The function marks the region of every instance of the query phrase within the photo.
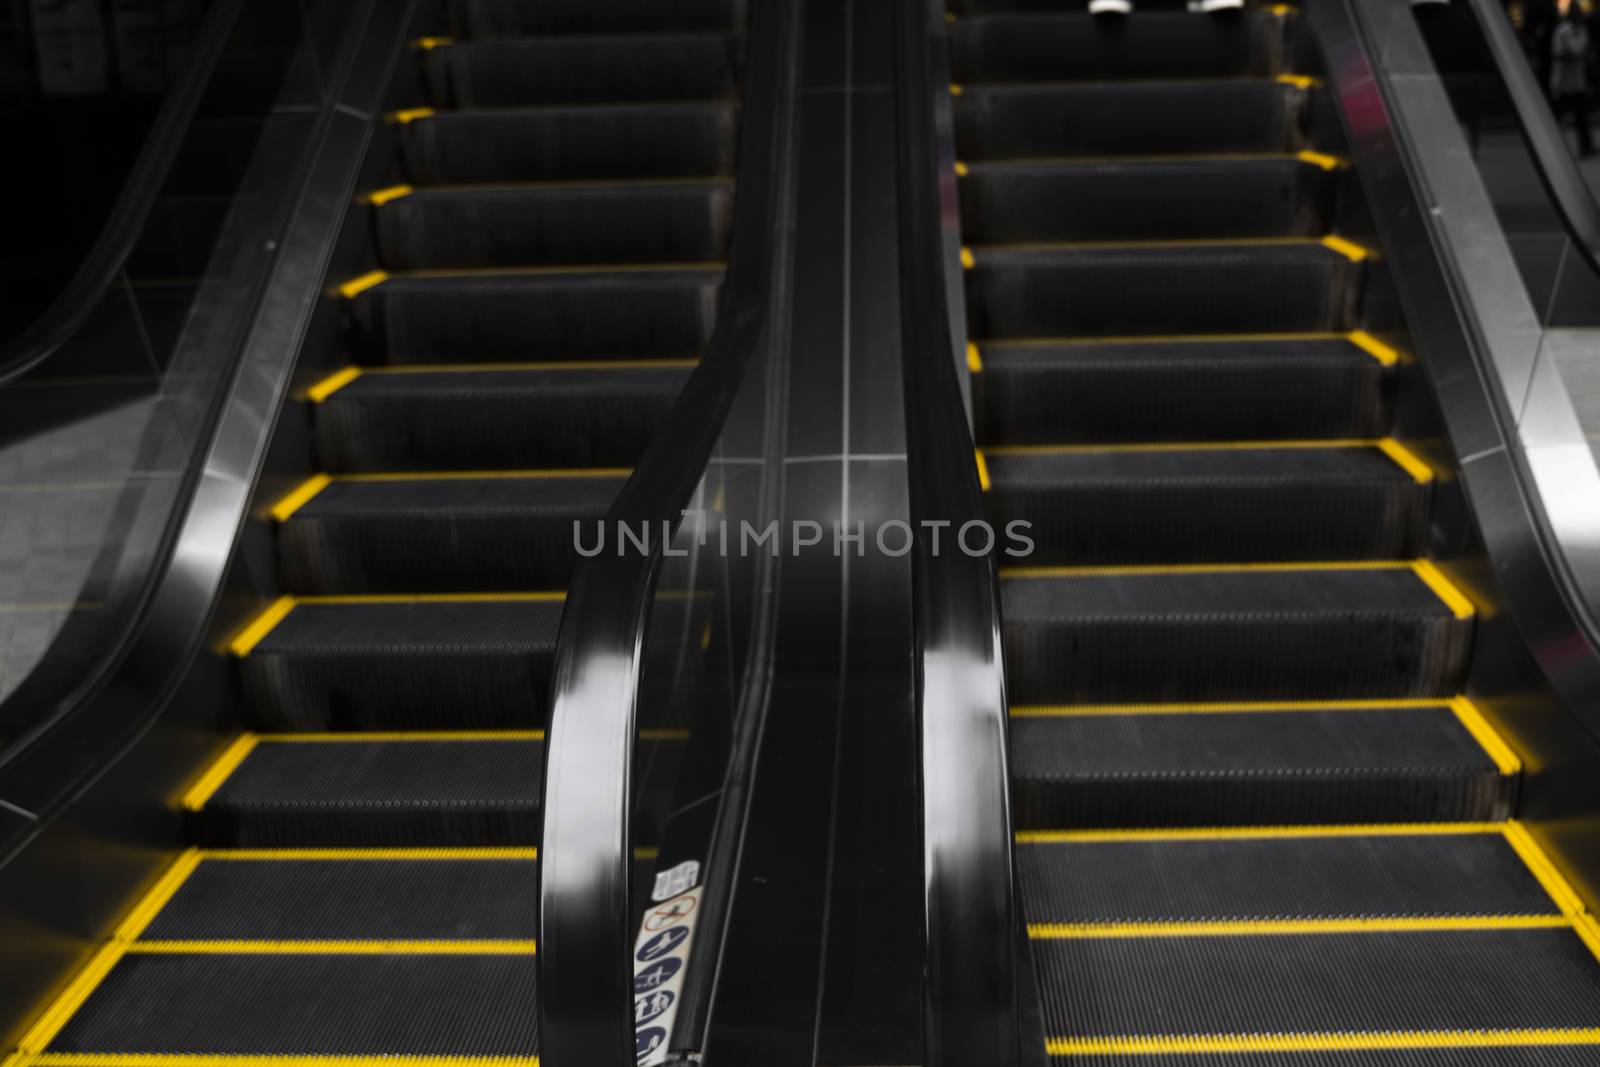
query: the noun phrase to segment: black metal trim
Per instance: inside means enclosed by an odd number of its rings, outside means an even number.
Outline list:
[[[569,588],[557,648],[546,751],[540,874],[540,1059],[564,1067],[578,1064],[629,1067],[633,1064],[631,862],[632,757],[645,630],[665,547],[652,538],[649,555],[596,556],[579,567]],[[642,458],[604,521],[608,526],[658,531],[677,524],[702,478],[750,362],[769,340],[769,310],[792,227],[789,197],[799,70],[798,5],[769,0],[750,4],[732,241],[713,336],[658,437]]]
[[[1516,112],[1518,130],[1535,161],[1539,178],[1581,255],[1595,272],[1600,272],[1600,207],[1567,147],[1559,125],[1530,67],[1502,7],[1494,0],[1466,0],[1481,29],[1490,54],[1498,68]]]
[[[160,192],[165,185],[199,105],[216,74],[217,67],[245,5],[245,0],[219,0],[207,15],[196,41],[193,57],[182,81],[165,99],[124,188],[89,253],[67,285],[33,322],[0,349],[0,387],[44,362],[80,329],[114,283],[134,249]]]
[[[934,72],[946,48],[944,19],[932,19],[926,0],[898,0],[896,8],[897,106],[903,348],[911,511],[917,536],[913,559],[925,895],[925,1058],[934,1067],[974,1064],[1011,1067],[1021,1056],[1007,710],[997,577],[993,559],[934,549],[923,523],[946,520],[953,531],[986,517],[956,364],[965,354],[953,349],[941,216],[941,180],[954,182],[953,170],[942,176],[934,100]]]

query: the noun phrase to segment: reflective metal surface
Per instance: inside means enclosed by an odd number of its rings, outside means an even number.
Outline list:
[[[725,692],[706,708],[682,704],[702,685],[731,684],[762,656],[760,640],[729,650],[723,643],[745,639],[739,621],[751,616],[750,594],[761,591],[755,571],[728,573],[698,548],[700,517],[686,521],[686,510],[729,513],[740,519],[763,511],[759,485],[752,500],[736,469],[751,436],[741,424],[724,437],[724,417],[744,389],[764,390],[764,369],[773,349],[773,308],[781,305],[789,234],[797,10],[793,5],[752,3],[748,15],[746,88],[742,114],[733,241],[714,335],[657,441],[645,454],[604,521],[608,530],[648,531],[648,550],[599,555],[580,566],[568,591],[557,653],[546,754],[540,921],[541,1059],[555,1066],[634,1063],[633,968],[634,921],[644,903],[633,899],[634,816],[647,831],[668,835],[646,845],[670,848],[672,814],[698,798],[678,796],[678,775],[634,755],[651,749],[640,728],[672,729],[685,722],[691,739],[712,752],[732,752],[743,695]],[[696,951],[715,960],[716,938],[703,929]],[[705,625],[712,627],[705,648],[699,648]],[[704,670],[721,670],[722,678],[704,678]],[[689,781],[719,780],[716,771]]]
[[[29,998],[52,988],[95,944],[140,886],[147,883],[178,836],[170,794],[207,756],[226,709],[227,661],[201,654],[272,438],[269,431],[288,391],[302,337],[321,304],[323,277],[391,69],[403,49],[415,5],[358,3],[287,8],[300,25],[277,115],[247,154],[240,188],[254,191],[232,207],[175,347],[169,370],[159,380],[148,437],[172,476],[161,494],[124,490],[137,517],[125,542],[107,546],[110,573],[127,586],[129,643],[101,633],[83,644],[104,662],[45,662],[5,708],[27,698],[46,715],[21,718],[27,733],[0,756],[0,807],[15,815],[0,851],[0,886],[8,919],[27,928],[0,940],[0,972],[7,984],[0,1027],[11,1028],[38,1006]],[[96,351],[85,336],[82,353]]]
[[[924,1021],[928,1064],[1017,1064],[1021,1031],[1018,995],[1007,716],[997,578],[991,556],[970,556],[950,543],[949,534],[985,517],[957,367],[965,367],[965,336],[953,334],[945,221],[953,213],[952,149],[940,142],[930,101],[945,96],[945,19],[922,0],[900,0],[897,6],[902,271],[901,298],[912,519],[920,531],[913,557],[923,817],[926,978]],[[936,549],[929,523],[946,523],[945,543]]]
[[[1468,691],[1524,758],[1519,814],[1591,899],[1600,884],[1600,799],[1592,785],[1600,768],[1600,662],[1583,592],[1567,565],[1595,534],[1584,512],[1592,481],[1571,476],[1571,403],[1552,388],[1564,338],[1544,326],[1517,274],[1517,262],[1443,84],[1409,10],[1378,0],[1308,6],[1307,13],[1348,138],[1350,151],[1400,302],[1369,328],[1388,333],[1413,359],[1401,363],[1396,400],[1396,435],[1419,446],[1438,471],[1431,552],[1473,596],[1479,612]]]

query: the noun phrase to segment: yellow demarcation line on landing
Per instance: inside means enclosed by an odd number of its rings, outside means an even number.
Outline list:
[[[1389,458],[1409,474],[1421,485],[1433,481],[1434,473],[1432,467],[1399,441],[1391,437],[1385,437],[1376,442],[1377,447]]]
[[[1534,915],[1503,915],[1408,917],[1365,917],[1317,919],[1169,922],[1063,923],[1028,923],[1029,938],[1039,940],[1072,940],[1317,935],[1568,928],[1572,923],[1568,915]]]
[[[1562,874],[1524,825],[1519,820],[1508,820],[1503,827],[1504,837],[1535,876],[1552,900],[1571,919],[1574,930],[1597,961],[1600,961],[1600,924],[1588,908],[1582,898]]]
[[[1419,559],[1411,561],[1376,561],[1372,560],[1246,563],[1007,567],[998,568],[1000,579],[1021,580],[1085,577],[1153,576],[1164,575],[1356,570],[1411,570],[1459,620],[1475,616],[1476,609],[1471,600],[1430,560]]]
[[[337,732],[293,732],[262,734],[257,736],[258,743],[351,743],[374,742],[410,742],[429,743],[467,741],[543,741],[546,735],[544,730],[487,729],[479,730],[357,731]]]
[[[1250,152],[1160,153],[1136,155],[1096,156],[1023,156],[990,158],[972,163],[961,160],[954,161],[954,172],[959,177],[969,176],[973,165],[983,168],[998,168],[1022,166],[1135,166],[1157,164],[1236,163],[1295,161],[1330,171],[1348,166],[1347,161],[1322,152],[1303,150],[1292,153],[1274,152]]]
[[[40,1067],[539,1067],[539,1057],[451,1055],[416,1055],[401,1053],[378,1055],[283,1055],[104,1053],[62,1053],[41,1055],[30,1061]]]
[[[1309,75],[1289,73],[1280,73],[1274,78],[1277,82],[1300,89],[1308,89],[1314,87],[1319,83],[1317,79]]]
[[[306,393],[307,399],[313,403],[322,403],[341,388],[358,378],[363,372],[362,368],[353,365],[342,368],[311,386]]]
[[[979,450],[980,455],[1030,455],[1200,451],[1252,451],[1334,449],[1377,449],[1419,483],[1427,483],[1435,477],[1432,468],[1399,441],[1386,437],[1380,438],[1260,440],[1236,441],[1161,442],[1013,445],[987,446]]]
[[[1504,834],[1506,824],[1494,822],[1438,822],[1434,823],[1392,823],[1169,828],[1018,831],[1015,836],[1017,844],[1043,844],[1272,839],[1347,837],[1442,836],[1490,834]]]
[[[976,343],[969,341],[966,345],[966,360],[969,373],[981,373],[983,368],[980,349]]]
[[[1456,619],[1466,619],[1474,616],[1476,609],[1472,602],[1431,560],[1419,559],[1413,563],[1413,570],[1446,605],[1450,607]]]
[[[1218,714],[1439,708],[1451,707],[1452,701],[1446,698],[1413,698],[1371,699],[1317,701],[1307,700],[1220,702],[1183,702],[1130,704],[1020,705],[1011,707],[1009,713],[1012,718],[1090,717],[1098,716]]]
[[[354,940],[150,940],[133,942],[127,948],[128,954],[227,955],[531,955],[537,953],[534,940],[429,940],[415,939],[393,940]]]
[[[49,1044],[87,999],[198,865],[200,858],[196,850],[190,849],[181,854],[116,928],[111,937],[92,957],[55,1000],[24,1034],[15,1051],[4,1062],[4,1067],[19,1067],[24,1064],[45,1062],[49,1057],[42,1055]]]
[[[455,44],[455,39],[448,36],[422,36],[411,42],[411,47],[423,50],[431,50],[435,48],[449,46]]]
[[[1373,357],[1383,366],[1394,366],[1399,360],[1399,353],[1364,330],[1347,332],[1282,332],[1205,334],[1201,333],[1136,335],[1005,338],[976,343],[1001,348],[1097,346],[1168,344],[1233,343],[1238,344],[1307,341],[1347,341]]]
[[[1512,776],[1522,773],[1522,763],[1517,754],[1466,696],[1456,696],[1450,700],[1449,706],[1463,726],[1494,761],[1501,775]]]
[[[977,256],[980,251],[1015,252],[1070,250],[1107,251],[1172,248],[1309,247],[1320,246],[1343,256],[1353,262],[1361,262],[1373,254],[1367,249],[1335,234],[1318,237],[1186,238],[1182,239],[1061,241],[1051,242],[1017,242],[976,247],[962,246],[961,259],[963,268],[972,269],[977,265]]]
[[[407,196],[415,191],[414,187],[408,184],[398,184],[369,192],[360,198],[360,202],[372,206],[380,206]]]
[[[213,763],[202,776],[183,796],[181,803],[183,809],[189,811],[200,811],[222,785],[253,751],[259,740],[258,736],[250,731],[241,734]]]
[[[336,292],[343,298],[350,299],[384,282],[390,277],[389,273],[383,270],[373,270],[343,283],[337,287]]]
[[[403,109],[392,112],[386,116],[387,121],[403,125],[409,124],[411,122],[430,117],[436,114],[436,110],[429,107],[420,107],[416,108]]]
[[[538,859],[538,849],[534,847],[372,847],[368,848],[289,848],[200,850],[200,857],[205,862],[384,861],[533,861]]]
[[[1409,1031],[1379,1031],[1348,1033],[1200,1035],[1145,1036],[1141,1035],[1072,1038],[1056,1037],[1045,1041],[1048,1056],[1101,1056],[1342,1051],[1466,1048],[1503,1048],[1523,1046],[1600,1045],[1600,1028],[1544,1029]]]
[[[319,473],[311,476],[292,491],[276,502],[271,508],[269,513],[274,520],[281,522],[286,521],[301,508],[315,497],[333,481],[328,474]]]
[[[1399,353],[1364,330],[1357,330],[1344,335],[1348,341],[1374,357],[1383,366],[1394,366],[1399,360]]]
[[[282,596],[274,601],[232,639],[228,646],[229,653],[237,657],[246,656],[286,617],[293,611],[297,604],[296,598],[289,596]]]
[[[978,448],[975,453],[975,461],[981,490],[986,492],[991,490],[992,484],[990,474],[983,450]]]

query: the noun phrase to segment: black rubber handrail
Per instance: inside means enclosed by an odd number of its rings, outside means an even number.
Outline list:
[[[912,523],[918,534],[912,559],[925,896],[924,1061],[932,1067],[1014,1067],[1020,1060],[1021,1023],[1013,865],[1007,711],[997,576],[992,556],[969,557],[953,540],[966,523],[985,521],[982,493],[953,348],[942,242],[938,135],[932,100],[945,81],[932,73],[946,46],[944,19],[931,17],[928,0],[896,0],[900,265],[906,425]],[[938,552],[923,523],[947,522]]]
[[[218,65],[245,4],[245,0],[216,0],[202,25],[188,69],[176,88],[167,96],[151,128],[130,175],[90,251],[69,282],[38,317],[0,349],[0,387],[12,381],[44,362],[81,329],[125,266],[146,226],[153,206],[166,183],[201,100],[212,83]]]
[[[557,646],[545,762],[539,930],[541,1060],[548,1064],[629,1067],[634,1063],[630,889],[632,766],[644,634],[662,562],[659,532],[678,523],[702,479],[752,359],[764,347],[778,255],[787,245],[789,168],[797,91],[799,35],[793,6],[780,0],[751,0],[747,28],[747,80],[741,108],[734,224],[716,324],[707,348],[658,434],[604,519],[606,527],[651,531],[649,554],[604,555],[583,561],[569,588]]]
[[[1505,85],[1516,113],[1519,131],[1531,153],[1539,178],[1579,253],[1596,273],[1600,275],[1600,208],[1567,146],[1558,122],[1510,24],[1497,0],[1467,0]]]

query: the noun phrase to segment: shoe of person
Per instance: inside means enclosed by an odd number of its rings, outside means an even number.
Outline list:
[[[1212,14],[1240,10],[1245,6],[1244,0],[1189,0],[1188,7],[1191,12]]]
[[[1090,15],[1128,15],[1132,13],[1133,7],[1132,0],[1090,0],[1088,10]]]

